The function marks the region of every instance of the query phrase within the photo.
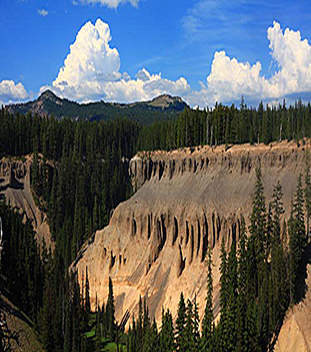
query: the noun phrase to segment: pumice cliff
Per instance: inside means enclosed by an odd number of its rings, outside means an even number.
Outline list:
[[[30,177],[32,161],[32,156],[28,155],[22,159],[3,157],[0,161],[0,198],[5,197],[7,203],[24,217],[23,221],[29,220],[31,221],[36,234],[36,238],[40,247],[43,243],[43,238],[48,248],[54,249],[54,244],[51,238],[50,230],[47,219],[47,215],[39,209],[39,208],[35,203],[30,183]]]
[[[299,146],[293,142],[284,142],[267,145],[238,145],[227,149],[223,146],[215,148],[203,147],[165,152],[138,153],[129,163],[129,170],[136,193],[127,201],[119,205],[115,210],[107,227],[97,232],[83,247],[73,265],[73,269],[78,271],[80,280],[88,267],[91,300],[94,304],[96,295],[101,303],[107,300],[109,275],[113,280],[116,303],[116,316],[118,321],[127,308],[132,313],[137,312],[139,296],[146,297],[150,312],[160,322],[162,306],[167,307],[176,315],[180,292],[184,292],[186,298],[197,296],[201,318],[205,307],[206,287],[206,273],[205,258],[208,246],[212,249],[213,263],[215,316],[219,310],[219,280],[220,248],[223,238],[228,250],[234,238],[239,239],[242,213],[248,226],[251,212],[252,198],[256,176],[255,170],[260,163],[265,191],[267,205],[272,195],[273,186],[279,179],[283,187],[283,203],[286,210],[285,217],[289,216],[290,204],[296,188],[298,174],[305,171],[306,150],[311,148],[310,141],[306,141]]]

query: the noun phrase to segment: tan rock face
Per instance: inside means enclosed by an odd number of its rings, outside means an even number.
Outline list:
[[[33,198],[30,183],[30,169],[32,161],[31,157],[27,156],[24,161],[14,158],[11,159],[5,158],[0,159],[0,197],[5,196],[7,204],[10,204],[13,209],[17,210],[20,214],[24,216],[24,220],[29,219],[32,223],[36,234],[36,238],[40,246],[42,244],[44,239],[47,246],[53,250],[54,244],[51,240],[50,230],[47,221],[47,217],[36,205]]]
[[[118,321],[127,308],[132,313],[137,312],[139,296],[146,297],[151,313],[160,322],[162,306],[170,308],[174,316],[176,315],[180,292],[184,292],[186,298],[193,298],[196,293],[201,318],[205,307],[206,279],[205,255],[208,245],[212,248],[213,262],[215,316],[219,310],[219,257],[221,242],[224,237],[228,250],[233,238],[239,238],[241,213],[245,215],[247,225],[251,214],[252,196],[256,175],[255,170],[260,162],[268,204],[271,198],[273,187],[279,179],[283,187],[285,214],[288,218],[291,199],[295,191],[298,175],[305,170],[306,149],[310,147],[310,142],[298,148],[295,143],[282,142],[271,146],[253,146],[247,145],[235,146],[226,150],[223,146],[213,149],[205,147],[191,151],[188,149],[169,152],[140,153],[130,161],[130,171],[133,183],[138,189],[132,198],[118,206],[113,213],[109,226],[96,233],[92,241],[85,244],[73,267],[78,270],[80,279],[88,266],[91,299],[94,304],[96,295],[101,303],[107,300],[109,275],[113,281],[116,300],[116,313]]]

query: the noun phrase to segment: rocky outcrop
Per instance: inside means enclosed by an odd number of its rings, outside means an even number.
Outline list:
[[[245,216],[247,225],[249,223],[254,185],[256,177],[255,169],[260,163],[263,176],[263,181],[268,203],[272,194],[273,187],[279,179],[283,187],[284,196],[283,201],[286,211],[285,216],[289,215],[290,203],[296,187],[298,174],[305,170],[306,149],[311,147],[308,140],[307,143],[298,147],[295,143],[282,142],[267,146],[263,145],[252,146],[242,145],[229,148],[221,147],[215,148],[205,147],[167,152],[139,153],[130,161],[129,168],[133,183],[137,190],[133,197],[116,208],[110,221],[109,226],[97,232],[93,242],[85,245],[72,269],[78,270],[80,279],[88,266],[91,299],[94,304],[96,295],[101,302],[106,301],[108,294],[108,277],[112,277],[116,299],[116,311],[119,320],[127,308],[131,313],[136,312],[140,295],[147,298],[151,314],[160,320],[162,306],[167,307],[176,315],[180,292],[183,291],[186,297],[193,298],[196,293],[201,317],[205,308],[206,285],[206,274],[205,259],[208,246],[212,249],[214,285],[215,315],[218,313],[220,248],[223,239],[228,250],[233,239],[239,239],[241,224],[241,213]]]
[[[5,198],[7,204],[24,216],[24,222],[27,218],[32,222],[36,235],[37,240],[40,246],[45,240],[47,247],[53,250],[54,244],[51,240],[50,230],[47,221],[47,217],[36,205],[34,201],[30,185],[30,174],[32,159],[29,155],[22,160],[15,158],[2,158],[0,161],[0,198]]]

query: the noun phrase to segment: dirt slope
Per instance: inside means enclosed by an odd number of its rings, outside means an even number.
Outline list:
[[[22,215],[24,215],[25,220],[30,219],[33,225],[38,243],[41,245],[44,237],[47,247],[53,249],[54,245],[51,240],[50,230],[47,221],[47,216],[39,210],[34,201],[30,185],[30,177],[31,157],[27,156],[24,161],[16,158],[2,158],[0,161],[0,197],[5,196],[7,204],[10,204],[12,208],[14,208]]]
[[[10,341],[11,345],[11,351],[16,351],[39,352],[44,351],[39,341],[38,342],[38,337],[32,326],[33,325],[26,316],[15,307],[6,296],[0,294],[0,310],[4,315],[9,331],[17,336],[17,341],[13,340]]]
[[[307,284],[308,290],[305,299],[297,305],[292,308],[288,312],[280,332],[275,348],[275,352],[311,352],[311,283],[311,265],[309,264],[307,268],[308,273],[307,280]]]
[[[285,216],[289,216],[290,203],[296,187],[298,174],[305,169],[306,149],[311,147],[309,140],[306,145],[298,148],[296,144],[283,142],[269,146],[261,145],[255,146],[245,145],[235,146],[226,150],[223,146],[213,149],[206,147],[193,150],[186,149],[170,152],[140,153],[131,160],[130,167],[133,183],[138,190],[133,197],[116,208],[108,226],[99,232],[85,245],[72,268],[78,269],[80,280],[88,267],[91,299],[94,304],[96,295],[102,303],[107,300],[109,275],[113,279],[116,301],[116,315],[119,320],[127,308],[131,313],[136,312],[139,296],[146,296],[150,311],[159,323],[162,306],[167,307],[176,315],[180,292],[183,291],[186,297],[193,298],[196,293],[199,304],[200,317],[202,316],[205,304],[206,288],[206,270],[204,261],[207,245],[212,247],[214,265],[214,290],[215,316],[218,312],[220,247],[223,237],[228,249],[233,237],[239,237],[240,227],[240,214],[244,214],[248,224],[251,209],[252,197],[256,176],[255,169],[260,162],[268,202],[272,193],[273,186],[279,179],[282,183],[284,196]]]

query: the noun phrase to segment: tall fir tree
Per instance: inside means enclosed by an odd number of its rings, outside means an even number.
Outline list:
[[[115,310],[114,301],[113,286],[111,278],[109,276],[109,290],[107,304],[106,312],[107,316],[108,326],[108,333],[109,337],[113,342],[115,339],[115,334],[116,330],[115,319]]]
[[[311,181],[310,168],[309,153],[307,150],[306,157],[306,162],[305,181],[305,187],[304,191],[305,201],[306,214],[307,226],[307,235],[310,239],[310,230],[309,226],[311,214]]]
[[[207,264],[207,290],[206,303],[202,325],[202,335],[200,347],[200,351],[203,352],[207,351],[208,352],[212,352],[214,349],[213,324],[214,317],[213,316],[213,287],[212,264],[213,266],[211,251],[210,247],[208,247],[206,266]]]
[[[186,320],[186,306],[185,304],[183,292],[181,292],[180,297],[176,322],[175,334],[176,344],[176,351],[181,351],[186,352],[185,348],[186,334],[185,328]]]
[[[186,317],[185,336],[186,339],[185,344],[185,351],[190,352],[194,352],[195,350],[195,344],[194,325],[194,324],[193,304],[190,299],[187,300],[186,309]]]

